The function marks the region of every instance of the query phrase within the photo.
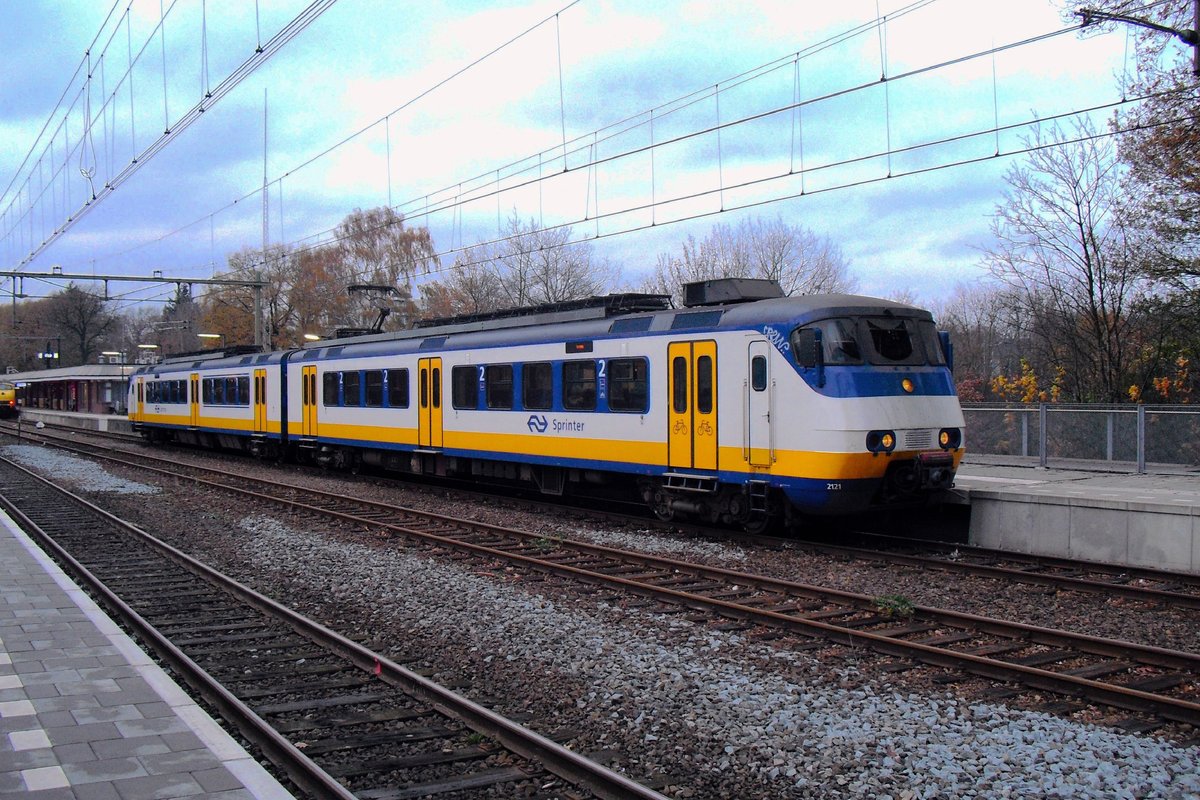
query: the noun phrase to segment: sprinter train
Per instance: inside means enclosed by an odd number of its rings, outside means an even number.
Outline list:
[[[549,495],[604,490],[641,498],[664,520],[678,515],[759,530],[780,518],[854,513],[880,507],[930,503],[951,487],[963,450],[963,417],[952,380],[950,343],[927,311],[896,302],[851,295],[784,296],[773,283],[736,279],[687,284],[683,309],[662,295],[618,294],[530,309],[435,321],[413,330],[350,335],[273,353],[241,349],[173,357],[136,371],[130,381],[128,406],[133,427],[151,441],[237,449],[265,457],[287,457],[347,470],[364,465],[414,473],[522,483]]]

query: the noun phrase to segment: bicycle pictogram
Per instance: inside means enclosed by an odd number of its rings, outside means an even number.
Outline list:
[[[713,436],[713,429],[708,420],[703,420],[697,428],[696,435],[705,436]]]
[[[688,431],[688,425],[681,419],[677,420],[672,429],[672,433],[679,435],[686,434]]]

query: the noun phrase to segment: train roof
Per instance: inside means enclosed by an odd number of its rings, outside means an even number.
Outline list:
[[[706,330],[753,329],[768,325],[792,326],[834,316],[880,314],[931,320],[929,312],[904,303],[866,296],[847,294],[814,294],[681,308],[662,307],[631,310],[641,302],[630,298],[652,296],[623,294],[561,304],[533,315],[519,316],[510,312],[458,318],[427,327],[312,342],[297,350],[255,353],[188,355],[166,359],[161,364],[138,371],[142,374],[183,369],[225,369],[276,363],[285,358],[294,362],[316,361],[343,355],[365,356],[557,341],[582,341],[618,335],[694,334]]]

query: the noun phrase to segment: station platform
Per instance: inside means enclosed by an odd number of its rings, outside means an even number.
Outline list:
[[[286,800],[293,797],[124,633],[10,518],[0,512],[0,796],[81,800],[200,797],[234,800],[255,798]]]
[[[968,454],[955,477],[954,499],[970,506],[970,543],[982,547],[1200,574],[1200,470],[1174,465],[1148,465],[1146,474],[1136,474],[1131,465],[1073,460],[1039,467],[1036,459]]]

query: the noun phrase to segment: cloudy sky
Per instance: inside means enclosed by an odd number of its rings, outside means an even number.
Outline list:
[[[1046,0],[762,0],[752,3],[561,0],[552,3],[339,1],[130,175],[131,162],[308,6],[308,0],[0,0],[0,186],[7,186],[0,208],[0,256],[10,270],[107,181],[126,173],[124,181],[22,270],[117,275],[213,276],[230,252],[262,245],[263,91],[270,109],[265,157],[272,242],[316,242],[352,209],[391,204],[431,230],[445,265],[454,262],[454,248],[497,236],[497,222],[514,213],[545,225],[565,225],[620,270],[622,285],[635,287],[659,255],[721,223],[763,216],[808,228],[840,245],[863,292],[941,301],[960,283],[980,280],[990,214],[1004,193],[1003,172],[1020,157],[990,157],[1019,150],[1030,121],[1116,102],[1129,51],[1125,34],[1048,36],[1065,27],[1059,5]],[[132,285],[116,290],[134,300],[161,298],[171,290]],[[166,40],[155,34],[164,8]],[[881,12],[888,21],[882,33],[873,23]]]

